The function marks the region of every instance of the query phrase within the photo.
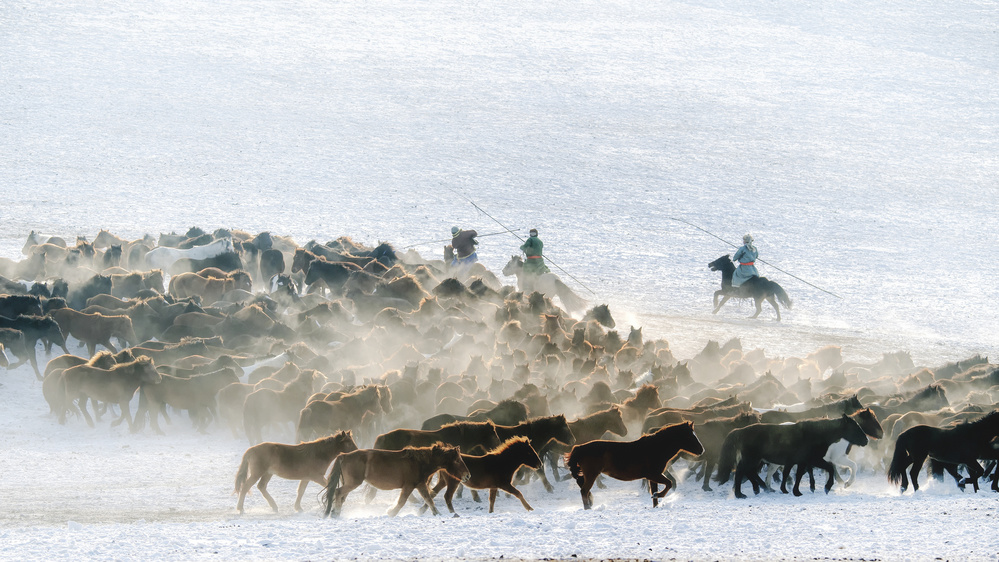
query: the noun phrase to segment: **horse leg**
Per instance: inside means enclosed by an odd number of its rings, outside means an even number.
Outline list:
[[[435,516],[440,515],[440,514],[435,505],[433,498],[430,493],[426,481],[422,481],[418,486],[417,484],[416,489],[430,508],[432,512]]]
[[[395,506],[388,512],[388,517],[395,517],[408,500],[412,492],[417,487],[413,485],[404,485],[401,490],[399,498]],[[436,507],[432,507],[435,516],[437,513]],[[432,505],[432,499],[429,505]]]
[[[266,487],[273,475],[269,473],[265,473],[260,479],[257,484],[257,487],[261,494],[266,500],[274,512],[278,512],[278,508],[276,503],[272,496],[267,492]]]
[[[746,476],[746,471],[742,463],[739,463],[736,468],[735,472],[733,488],[735,496],[740,499],[744,499],[748,496],[742,493],[741,486],[743,480]]]
[[[90,427],[95,427],[94,419],[92,419],[88,411],[87,406],[88,397],[84,395],[81,395],[79,400],[80,410],[83,414],[87,422]],[[95,417],[97,414],[97,407],[94,403]]]
[[[781,320],[780,310],[773,295],[766,297],[767,302],[771,304],[775,311],[777,316],[777,321]]]
[[[911,456],[912,464],[910,471],[910,476],[914,492],[919,490],[917,477],[927,456],[927,453],[919,453]]]
[[[596,475],[590,475],[584,470],[581,477],[576,479],[580,487],[580,492],[584,508],[587,510],[592,508],[593,499],[590,491],[596,478]]]
[[[244,505],[245,497],[252,487],[259,479],[259,475],[255,474],[251,471],[248,477],[245,481],[240,489],[236,508],[237,508],[238,513],[242,514],[244,510]]]
[[[302,512],[301,501],[304,496],[305,491],[307,486],[311,479],[307,478],[301,480],[298,487],[298,491],[294,508],[296,512]],[[321,484],[325,487],[325,482]]]
[[[979,490],[979,486],[978,482],[984,472],[985,472],[981,465],[975,459],[969,459],[969,461],[966,465],[968,469],[969,475],[965,482],[971,482],[976,494]]]
[[[781,492],[785,494],[789,493],[786,487],[793,465],[789,464],[784,465],[782,473],[782,479],[780,489]]]
[[[704,468],[702,472],[703,481],[702,488],[703,491],[712,491],[712,489],[709,485],[711,475],[714,471],[715,467],[715,460],[708,460],[703,464],[705,464]]]
[[[840,458],[841,463],[840,467],[844,467],[850,471],[850,475],[846,481],[843,481],[842,477],[839,475],[838,471],[834,473],[838,482],[842,483],[844,487],[848,487],[852,485],[856,479],[856,475],[859,470],[859,466],[853,461],[845,456],[841,460]]]
[[[756,313],[752,316],[750,318],[754,319],[756,318],[761,314],[762,310],[762,299],[760,298],[755,298]]]
[[[671,476],[667,476],[664,472],[660,474],[653,474],[647,475],[651,488],[651,494],[654,508],[658,507],[658,500],[663,497],[675,486],[675,482]],[[658,492],[658,484],[663,484],[663,490]]]
[[[460,482],[455,479],[445,477],[440,479],[434,489],[435,494],[439,491],[442,486],[446,486],[445,495],[444,494],[445,501],[450,513],[454,514],[455,512],[452,502],[455,492]]]
[[[792,492],[794,496],[799,497],[803,495],[800,490],[800,483],[805,473],[808,469],[803,465],[799,463],[795,476],[795,480]]]
[[[824,459],[815,461],[815,466],[829,473],[829,476],[826,480],[826,493],[828,494],[832,487],[833,483],[836,479],[836,465]],[[809,467],[809,474],[811,474],[811,467]],[[816,491],[813,487],[812,492]]]
[[[369,487],[365,494],[365,503],[370,504],[375,498],[377,493],[377,489],[373,486],[369,486]]]
[[[807,474],[808,474],[810,486],[810,491],[813,492],[815,491],[815,486],[814,467],[809,467]]]
[[[523,494],[511,484],[500,485],[498,488],[512,495],[521,501],[524,508],[528,511],[533,511],[533,509],[523,496]],[[496,487],[491,490],[490,505],[490,513],[492,512],[493,504],[497,491]]]
[[[723,305],[731,298],[730,295],[725,294],[722,299],[721,302],[716,305],[712,313],[714,314],[718,312]]]
[[[554,488],[548,480],[545,473],[543,464],[541,469],[534,471],[534,473],[539,476],[547,493],[554,493]]]

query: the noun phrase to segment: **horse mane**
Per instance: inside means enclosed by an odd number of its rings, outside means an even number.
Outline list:
[[[117,364],[118,362],[114,360],[114,355],[108,350],[101,350],[91,357],[86,363],[86,365],[93,367],[97,366],[101,364],[106,364],[110,360]]]
[[[516,436],[512,437],[493,449],[487,454],[494,455],[499,455],[516,445],[523,443],[529,444],[529,438],[526,436]]]
[[[984,415],[971,421],[964,422],[956,427],[964,427],[968,429],[977,429],[983,426],[988,426],[999,423],[999,410],[994,410]]]
[[[659,390],[655,385],[649,384],[645,384],[638,389],[633,397],[628,399],[623,402],[623,406],[636,406],[644,400],[652,401],[658,403],[659,399]]]
[[[139,365],[143,365],[147,364],[150,365],[154,362],[149,356],[141,355],[133,361],[124,363],[118,363],[109,369],[110,370],[115,371],[121,369],[127,369],[132,368]]]

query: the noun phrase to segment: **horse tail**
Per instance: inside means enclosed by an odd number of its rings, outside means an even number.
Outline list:
[[[321,498],[322,505],[325,517],[329,517],[333,509],[334,499],[338,492],[341,486],[342,466],[342,456],[337,456],[333,463],[331,473],[326,486],[323,491]]]
[[[248,450],[243,456],[235,478],[235,487],[233,494],[239,493],[245,483],[248,476],[250,450]]]
[[[909,444],[912,438],[912,434],[907,430],[899,436],[895,444],[895,448],[891,462],[888,471],[888,477],[890,482],[897,485],[901,483],[905,470],[912,461],[908,450]]]
[[[780,285],[775,282],[771,282],[772,288],[775,296],[780,303],[782,305],[788,309],[792,309],[792,302],[791,300],[785,291]]]
[[[583,309],[586,305],[586,301],[580,297],[568,286],[557,277],[555,277],[554,281],[556,288],[556,293],[560,299],[564,307],[570,312]]]
[[[726,483],[729,479],[737,461],[738,454],[741,450],[741,445],[740,436],[737,431],[733,431],[728,434],[723,443],[716,469],[716,481],[722,484]]]

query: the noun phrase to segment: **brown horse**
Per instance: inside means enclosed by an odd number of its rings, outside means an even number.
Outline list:
[[[216,395],[221,388],[239,381],[236,371],[230,368],[224,368],[216,371],[185,378],[164,374],[160,383],[152,385],[144,385],[140,391],[139,407],[136,413],[136,421],[142,427],[145,413],[149,413],[151,425],[157,434],[164,434],[159,425],[158,418],[161,413],[169,424],[166,412],[167,404],[179,410],[188,410],[191,418],[199,432],[206,433],[207,426],[214,417],[216,406]]]
[[[251,444],[262,443],[262,429],[269,424],[278,423],[295,423],[298,419],[300,411],[312,393],[314,384],[321,376],[316,370],[303,370],[296,379],[286,385],[280,390],[262,388],[255,390],[246,397],[243,408],[244,431]]]
[[[63,415],[66,408],[65,401],[66,397],[62,382],[63,372],[68,368],[85,364],[102,369],[107,370],[117,364],[130,362],[136,360],[130,350],[124,350],[114,355],[110,351],[102,350],[88,360],[82,357],[69,354],[61,355],[49,361],[46,367],[42,384],[43,397],[50,406],[50,410],[58,416]]]
[[[464,483],[466,487],[474,489],[489,489],[489,513],[493,513],[495,501],[499,490],[509,493],[521,501],[526,511],[534,511],[520,491],[515,488],[512,482],[514,475],[521,466],[526,466],[539,471],[542,467],[542,461],[526,437],[515,437],[506,441],[498,448],[484,455],[478,456],[462,454],[461,457],[468,469],[470,476]],[[444,472],[431,493],[435,495],[446,486],[445,501],[450,512],[456,513],[451,502],[460,481]]]
[[[211,304],[221,299],[224,294],[230,291],[238,289],[250,291],[252,287],[252,282],[249,274],[244,271],[235,271],[229,273],[225,279],[220,279],[212,277],[203,277],[195,273],[181,273],[171,278],[169,285],[169,294],[177,298],[184,298],[194,296],[200,296],[204,304]]]
[[[50,312],[65,336],[71,335],[87,346],[89,355],[93,356],[96,352],[96,347],[99,343],[116,354],[117,350],[111,342],[112,337],[116,338],[125,346],[139,342],[134,332],[131,319],[127,316],[106,316],[99,314],[86,314],[70,308],[61,308]]]
[[[437,444],[430,447],[418,448],[408,447],[400,451],[372,449],[362,449],[340,455],[334,460],[323,501],[326,516],[339,516],[347,494],[366,481],[374,488],[384,490],[401,489],[399,500],[389,512],[388,516],[395,516],[405,504],[414,489],[418,491],[435,516],[439,514],[428,488],[428,480],[434,474],[442,470],[453,477],[465,481],[469,476],[469,471],[463,461],[458,447]]]
[[[106,370],[84,364],[66,369],[63,373],[62,382],[66,398],[65,406],[73,409],[73,400],[79,400],[79,409],[91,427],[95,425],[86,408],[87,400],[119,404],[121,416],[111,424],[113,428],[123,421],[128,421],[130,430],[136,430],[129,408],[129,403],[138,388],[145,384],[157,384],[162,378],[148,357],[141,356],[133,362],[118,364]],[[60,423],[65,423],[65,411],[60,414]]]
[[[601,438],[608,432],[622,437],[627,435],[627,429],[619,405],[567,422],[577,444],[583,444]],[[548,447],[545,455],[552,469],[553,475],[557,481],[567,480],[570,476],[560,477],[557,468],[557,459],[572,450],[570,445],[562,445],[557,442]]]
[[[234,493],[238,493],[237,511],[242,514],[245,497],[255,483],[274,512],[278,511],[277,504],[265,488],[273,475],[289,480],[300,480],[297,497],[294,507],[297,512],[302,512],[301,501],[310,480],[326,488],[328,482],[324,475],[333,461],[340,454],[358,450],[350,432],[342,432],[316,440],[295,445],[267,442],[252,446],[244,454],[236,476]]]
[[[331,401],[322,400],[312,401],[300,411],[297,432],[299,441],[314,435],[328,434],[338,430],[359,428],[366,415],[392,412],[390,400],[386,401],[381,398],[389,394],[389,389],[383,386],[369,385]]]
[[[490,422],[458,422],[444,425],[438,430],[430,431],[407,429],[397,429],[379,435],[374,442],[374,449],[393,450],[400,450],[406,447],[424,447],[439,443],[457,446],[465,450],[470,450],[479,444],[486,450],[492,450],[503,443],[497,434],[497,427]]]
[[[566,457],[566,464],[580,488],[584,509],[591,509],[593,504],[591,489],[598,475],[604,473],[613,478],[624,481],[643,479],[650,480],[653,507],[658,506],[658,500],[675,486],[675,479],[666,472],[667,466],[683,451],[696,455],[703,453],[703,447],[693,432],[693,423],[685,422],[662,428],[653,434],[645,435],[635,441],[625,442],[598,440],[574,447]],[[658,492],[658,483],[665,487],[662,492]]]

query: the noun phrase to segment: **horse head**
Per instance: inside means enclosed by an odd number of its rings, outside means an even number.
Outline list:
[[[503,275],[510,276],[520,274],[523,270],[524,264],[521,258],[516,255],[512,255],[511,258],[503,268],[502,271]]]
[[[852,417],[843,414],[840,420],[844,433],[842,438],[846,439],[851,444],[859,446],[866,446],[869,442],[868,435],[858,423]]]
[[[868,407],[857,412],[851,416],[861,427],[868,436],[877,439],[884,437],[884,430],[873,411]]]
[[[734,271],[735,268],[733,263],[729,254],[727,254],[709,263],[708,266],[711,271],[721,271],[724,273],[726,269],[730,269]]]
[[[604,304],[594,306],[594,307],[587,312],[585,314],[582,320],[586,322],[590,320],[595,320],[601,325],[609,329],[612,329],[616,327],[616,323],[612,317],[608,305]]]

